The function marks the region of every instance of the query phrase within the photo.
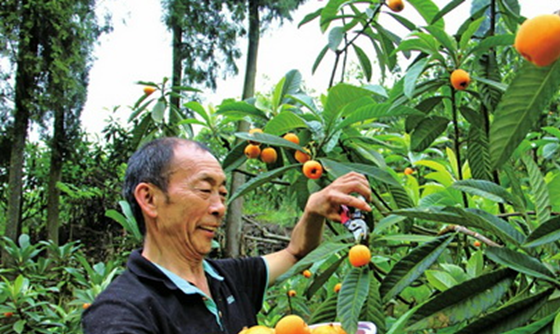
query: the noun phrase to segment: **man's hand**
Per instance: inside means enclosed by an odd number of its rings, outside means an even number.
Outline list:
[[[351,172],[338,178],[328,186],[318,192],[312,194],[309,198],[305,208],[305,213],[314,216],[318,216],[337,221],[341,221],[341,205],[345,205],[349,207],[353,207],[366,212],[371,211],[371,207],[364,200],[352,195],[354,193],[362,195],[367,201],[371,201],[371,191],[369,183],[364,175],[355,172]]]

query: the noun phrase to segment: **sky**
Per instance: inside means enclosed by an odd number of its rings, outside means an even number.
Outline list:
[[[141,95],[143,86],[137,84],[138,81],[161,82],[164,77],[169,77],[171,72],[171,35],[162,22],[161,0],[100,0],[98,10],[112,12],[114,31],[103,36],[96,47],[94,55],[96,59],[90,72],[90,81],[87,100],[82,115],[82,123],[87,132],[94,136],[100,133],[109,117],[120,120],[124,124],[131,112],[131,107]],[[293,14],[293,22],[285,21],[282,26],[274,25],[261,36],[257,67],[257,90],[264,92],[269,90],[290,70],[297,69],[301,72],[305,85],[320,93],[326,92],[334,57],[331,52],[322,62],[315,74],[311,74],[311,69],[317,55],[327,42],[328,36],[320,32],[317,19],[298,28],[297,26],[304,16],[325,5],[326,0],[309,0]],[[239,75],[223,80],[218,80],[218,89],[214,92],[208,89],[202,93],[207,102],[216,105],[225,98],[240,98],[242,92],[245,61],[244,56],[238,61]],[[523,16],[530,18],[540,14],[551,13],[560,8],[560,2],[556,0],[519,0]],[[446,30],[452,34],[457,28],[468,16],[471,0],[468,0],[446,16]],[[402,36],[405,32],[403,28],[387,15],[382,15],[380,23],[386,28]],[[411,5],[407,7],[405,2],[405,8],[401,14],[414,22],[423,23]],[[434,2],[442,9],[450,0],[435,0]],[[240,40],[239,44],[242,51],[246,50],[246,40]],[[380,76],[375,74],[371,84],[376,84]]]

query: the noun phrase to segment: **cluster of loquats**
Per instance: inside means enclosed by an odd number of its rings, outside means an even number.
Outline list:
[[[309,149],[304,148],[305,152],[298,150],[294,151],[294,157],[296,161],[303,164],[302,171],[305,176],[311,179],[317,179],[321,177],[323,172],[323,167],[319,162],[311,159],[311,153]],[[248,145],[245,147],[244,152],[248,159],[256,159],[260,157],[261,161],[270,164],[276,162],[278,155],[277,151],[272,147],[268,147],[261,150],[260,146],[261,143],[254,141],[249,141]],[[287,133],[282,138],[299,146],[300,141],[298,136],[293,133]],[[264,133],[260,128],[254,128],[249,131],[249,134],[260,133]]]
[[[300,316],[291,314],[283,317],[277,322],[274,328],[272,328],[260,325],[253,326],[249,328],[245,328],[238,334],[348,334],[340,325],[332,324],[317,325],[310,328]]]

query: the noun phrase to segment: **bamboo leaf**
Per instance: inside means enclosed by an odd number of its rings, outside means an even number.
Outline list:
[[[506,266],[524,274],[546,280],[558,285],[560,283],[555,280],[555,275],[541,262],[536,258],[530,256],[507,248],[492,247],[488,247],[485,252],[485,253],[489,259],[499,264]]]
[[[301,168],[301,164],[292,164],[279,168],[263,173],[248,181],[238,188],[238,190],[229,198],[227,203],[228,205],[234,200],[238,197],[243,195],[257,188],[266,183],[268,183],[292,169]]]
[[[537,67],[527,62],[522,67],[504,94],[500,103],[497,108],[490,130],[490,151],[493,169],[497,169],[507,160],[539,118],[542,111],[557,91],[560,85],[560,62],[556,62],[552,65],[547,67]]]
[[[528,236],[523,245],[525,247],[535,247],[547,244],[555,241],[560,239],[560,216],[557,216],[541,224]]]
[[[423,72],[429,60],[428,58],[423,58],[418,61],[411,66],[406,73],[404,79],[404,93],[408,98],[412,99],[414,91],[415,91],[418,78]]]
[[[535,295],[507,305],[494,312],[488,314],[463,328],[455,334],[470,334],[474,333],[481,334],[502,334],[510,330],[526,323],[533,315],[537,311],[545,304],[549,296],[553,291],[553,289],[549,289]]]
[[[529,177],[529,183],[532,195],[533,195],[535,210],[537,214],[537,219],[539,223],[541,223],[550,220],[551,209],[551,205],[547,186],[537,164],[531,158],[527,156],[523,156],[522,160],[526,167]]]
[[[314,250],[308,254],[294,265],[292,268],[278,278],[277,283],[290,277],[291,277],[319,261],[321,261],[327,258],[333,254],[335,254],[350,247],[350,245],[343,243],[335,243],[326,241],[322,243]]]
[[[364,303],[369,293],[371,275],[367,266],[358,268],[353,267],[346,275],[342,283],[341,289],[338,294],[337,313],[341,320],[342,326],[347,333],[355,333],[357,330],[359,318]]]
[[[383,297],[383,301],[387,302],[401,292],[419,277],[435,262],[455,237],[455,235],[448,236],[446,235],[437,238],[414,249],[394,265],[393,267],[383,280],[380,287],[380,293]]]
[[[446,118],[438,116],[428,116],[421,121],[415,128],[411,134],[410,142],[410,149],[415,152],[421,152],[427,148],[446,130],[449,123],[449,120]]]
[[[413,315],[410,320],[413,323],[406,329],[409,331],[418,331],[429,328],[433,329],[447,327],[454,325],[463,321],[472,319],[487,311],[491,307],[497,303],[508,290],[517,274],[511,269],[502,269],[472,279],[450,288],[423,303]]]

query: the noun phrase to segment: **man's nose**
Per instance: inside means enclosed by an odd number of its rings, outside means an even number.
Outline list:
[[[225,215],[226,210],[226,206],[224,202],[222,196],[218,195],[216,195],[212,196],[212,201],[210,207],[210,213],[221,218]]]

